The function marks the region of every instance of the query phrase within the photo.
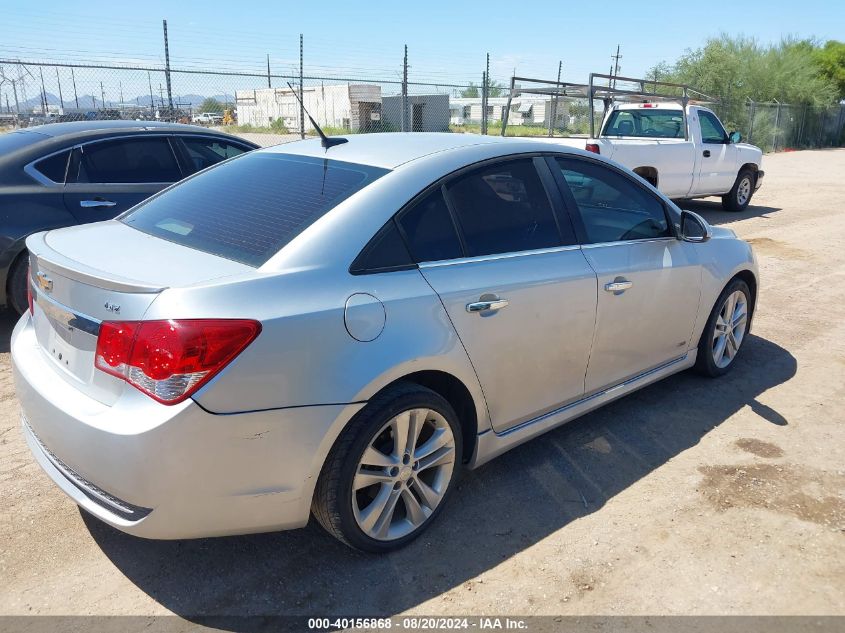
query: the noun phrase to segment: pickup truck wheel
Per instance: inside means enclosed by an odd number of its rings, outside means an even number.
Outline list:
[[[743,170],[739,174],[733,187],[729,193],[722,197],[722,205],[724,209],[731,211],[742,211],[746,209],[749,204],[754,191],[755,177],[752,171],[748,170]]]

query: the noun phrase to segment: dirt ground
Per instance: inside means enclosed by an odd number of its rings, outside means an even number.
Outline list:
[[[754,329],[732,374],[713,381],[686,373],[665,380],[516,449],[466,476],[436,526],[411,546],[387,557],[354,554],[312,524],[306,529],[284,533],[179,542],[153,542],[124,535],[83,514],[48,479],[31,458],[20,431],[7,351],[12,318],[2,320],[0,372],[0,614],[177,614],[190,618],[208,614],[477,614],[845,614],[845,149],[788,153],[765,157],[766,183],[745,213],[724,213],[715,199],[686,205],[753,243],[761,263],[761,293]]]

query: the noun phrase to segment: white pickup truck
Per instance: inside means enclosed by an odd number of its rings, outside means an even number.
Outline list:
[[[747,207],[754,192],[761,186],[764,173],[761,168],[762,152],[758,147],[743,143],[738,132],[728,134],[716,115],[705,107],[669,102],[649,102],[645,103],[622,103],[611,106],[604,119],[598,138],[589,138],[581,147],[609,158],[632,170],[672,199],[687,199],[721,195],[724,209],[741,212]]]

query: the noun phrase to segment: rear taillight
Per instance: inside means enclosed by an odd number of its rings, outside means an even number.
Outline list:
[[[261,331],[261,324],[252,320],[208,319],[183,320],[103,322],[100,327],[94,365],[99,369],[122,379],[161,403],[174,404],[183,401],[194,393],[245,349]]]
[[[598,144],[592,143],[587,143],[585,147],[586,151],[598,154],[600,154],[600,148]]]
[[[28,267],[27,272],[27,297],[29,310],[31,315],[34,315],[34,299],[32,290],[31,273],[31,267]]]

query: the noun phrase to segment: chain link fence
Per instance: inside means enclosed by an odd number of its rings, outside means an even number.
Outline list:
[[[291,66],[282,72],[265,72],[245,72],[161,66],[95,65],[38,60],[0,59],[0,127],[27,127],[52,122],[98,119],[120,119],[172,121],[213,126],[266,146],[316,134],[299,101],[327,134],[351,134],[375,132],[446,132],[500,135],[506,119],[506,136],[585,136],[589,134],[589,100],[559,87],[569,85],[515,77],[505,82],[492,81],[484,69],[475,81],[439,84],[410,77],[407,53],[396,59],[394,77],[345,76],[335,72],[310,73],[301,55],[299,67]],[[745,141],[759,145],[764,151],[845,145],[845,105],[820,106],[748,101],[722,101],[711,106],[729,129],[741,132]],[[601,101],[596,101],[596,121],[602,121]]]

